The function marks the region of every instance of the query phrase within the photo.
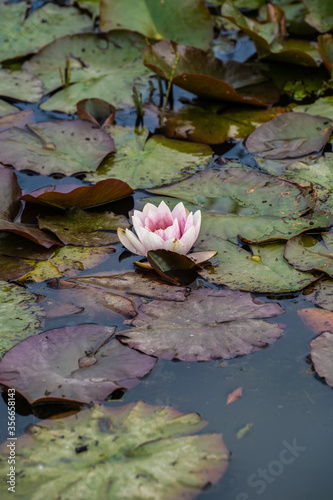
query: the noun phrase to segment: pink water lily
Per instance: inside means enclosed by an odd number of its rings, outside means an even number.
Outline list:
[[[150,203],[146,204],[142,211],[134,210],[134,214],[132,217],[132,222],[136,235],[131,230],[118,228],[118,238],[125,247],[133,253],[140,255],[147,256],[147,251],[160,249],[169,250],[181,254],[187,254],[193,245],[197,238],[200,230],[201,220],[201,211],[199,210],[193,214],[188,211],[181,202],[171,211],[163,200],[158,207]]]

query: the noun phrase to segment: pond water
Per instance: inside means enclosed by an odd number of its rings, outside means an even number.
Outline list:
[[[278,303],[285,311],[284,315],[269,320],[286,323],[285,333],[274,344],[248,356],[242,356],[229,360],[218,360],[210,362],[191,362],[159,360],[153,370],[134,388],[106,400],[101,404],[111,407],[140,400],[150,404],[169,405],[182,412],[197,412],[209,423],[202,432],[222,433],[225,442],[232,455],[228,470],[218,484],[208,488],[199,495],[199,499],[222,500],[329,500],[332,496],[333,487],[332,462],[333,439],[332,426],[333,421],[332,388],[316,375],[309,360],[309,343],[315,336],[312,330],[306,327],[297,314],[297,310],[315,307],[300,293],[273,295],[258,294],[261,300]],[[82,271],[79,276],[87,276],[99,272],[132,270],[136,257],[129,255],[118,243],[115,253],[110,255],[107,261],[91,270]],[[75,315],[55,318],[46,320],[45,330],[84,323],[108,324],[108,318],[102,314],[86,310]],[[22,190],[29,191],[51,184],[82,183],[79,178],[56,176],[46,177],[25,172],[16,172]],[[214,149],[216,163],[222,158],[238,160],[245,164],[259,169],[242,144],[230,142]],[[30,406],[22,402],[18,405],[16,419],[17,435],[23,433],[27,425],[37,423],[40,419],[31,412]],[[243,61],[253,54],[253,43],[242,39],[237,49],[229,54],[228,58]],[[28,290],[57,300],[60,291],[45,284],[27,282]],[[37,121],[64,119],[63,113],[44,113],[36,106],[17,105],[22,109],[35,109]],[[0,402],[0,412],[3,423],[0,430],[1,443],[7,438],[7,427],[6,423],[7,407],[4,397]],[[119,112],[116,116],[116,124],[134,126],[136,113]],[[174,88],[174,103],[176,110],[184,98],[192,99],[192,94]],[[226,404],[228,394],[239,387],[243,387],[243,396],[233,404]],[[131,210],[140,198],[148,194],[143,191],[137,191],[131,201],[125,201],[124,210]],[[194,288],[204,286],[218,288],[202,279],[190,285]],[[120,330],[124,330],[123,319],[119,314],[118,321],[111,322]],[[248,430],[243,437],[237,439],[237,432],[248,424]],[[155,125],[149,118],[144,123],[152,132]]]

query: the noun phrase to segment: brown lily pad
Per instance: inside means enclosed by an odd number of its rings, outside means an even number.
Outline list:
[[[83,403],[89,403],[93,401],[102,401],[114,391],[121,388],[128,389],[135,386],[156,364],[156,359],[125,347],[116,339],[112,337],[116,328],[92,324],[84,324],[50,330],[31,337],[18,344],[6,354],[0,364],[0,383],[13,388],[27,399],[30,404],[48,400],[68,400]]]
[[[314,365],[315,370],[319,376],[325,378],[326,383],[331,386],[333,386],[333,333],[326,331],[320,335],[313,340],[310,344],[311,350],[311,358]]]

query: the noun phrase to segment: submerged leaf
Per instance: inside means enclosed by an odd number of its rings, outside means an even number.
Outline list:
[[[319,334],[325,331],[333,331],[333,312],[322,309],[314,308],[309,309],[302,309],[297,311],[299,316],[305,325],[315,333]]]

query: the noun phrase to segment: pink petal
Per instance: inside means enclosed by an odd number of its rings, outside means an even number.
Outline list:
[[[188,215],[184,206],[182,202],[179,202],[174,208],[172,212],[172,214],[173,218],[178,220],[179,225],[181,233],[183,233],[186,222],[187,216]]]
[[[164,241],[158,234],[151,232],[147,232],[145,236],[144,235],[143,243],[149,252],[149,250],[155,250],[164,248]]]
[[[137,227],[142,227],[144,222],[140,216],[143,213],[139,212],[140,215],[137,214],[135,209],[134,214],[132,217],[132,224],[135,231],[137,232]]]
[[[133,253],[139,255],[147,255],[147,252],[143,246],[133,233],[127,229],[126,230],[126,231],[120,228],[118,228],[117,233],[119,239],[123,246]]]
[[[165,229],[163,238],[165,241],[171,238],[180,239],[181,235],[180,229],[179,227],[179,223],[177,219],[175,219],[172,225],[168,227]]]
[[[197,239],[198,236],[200,231],[201,221],[201,211],[199,210],[195,212],[193,216],[193,224],[195,228],[195,238]]]
[[[164,201],[162,201],[158,207],[159,220],[161,224],[161,228],[164,229],[173,224],[174,219],[171,212],[169,207],[168,207]]]
[[[192,212],[188,215],[184,229],[183,234],[185,234],[189,228],[193,226],[193,216]]]
[[[184,245],[186,249],[185,253],[188,253],[191,248],[193,245],[196,239],[195,233],[195,229],[193,225],[183,234],[183,235],[180,240]]]

